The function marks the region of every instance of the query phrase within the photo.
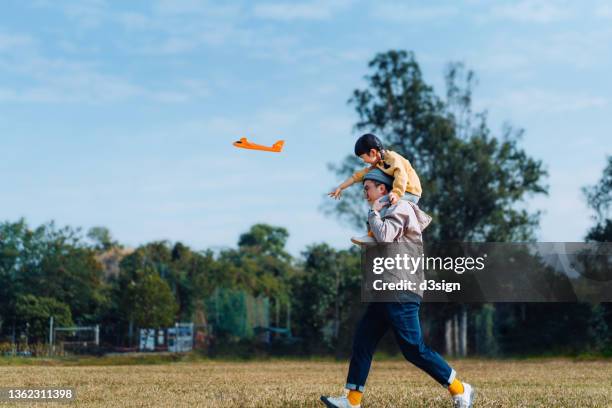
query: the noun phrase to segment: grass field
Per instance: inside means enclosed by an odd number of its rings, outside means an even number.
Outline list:
[[[323,407],[318,401],[320,394],[337,394],[342,391],[347,367],[347,362],[319,361],[273,360],[269,361],[228,362],[211,361],[102,366],[46,363],[46,365],[0,365],[0,387],[14,387],[66,386],[76,388],[77,400],[72,406],[87,407]],[[612,360],[588,361],[575,361],[566,359],[516,360],[495,361],[466,359],[449,362],[458,372],[460,378],[478,387],[475,407],[612,407]],[[403,361],[374,361],[362,407],[451,407],[448,392],[419,370]],[[0,406],[49,406],[49,404],[1,403]]]

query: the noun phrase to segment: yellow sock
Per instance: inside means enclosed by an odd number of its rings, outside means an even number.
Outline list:
[[[457,394],[461,394],[464,392],[464,388],[462,383],[456,378],[455,378],[448,388],[448,389],[452,396],[459,395]]]
[[[363,393],[356,390],[350,390],[348,396],[348,401],[349,401],[351,405],[360,405]]]

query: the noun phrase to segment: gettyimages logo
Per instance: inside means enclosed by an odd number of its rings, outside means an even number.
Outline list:
[[[428,243],[424,245],[408,243],[388,243],[367,246],[362,249],[362,301],[371,302],[409,301],[482,303],[489,302],[612,302],[612,243],[454,243]]]
[[[468,271],[482,271],[485,267],[485,261],[487,254],[476,257],[454,257],[426,256],[422,254],[416,258],[405,253],[403,254],[396,254],[395,257],[374,257],[372,271],[375,274],[382,274],[386,271],[393,270],[404,270],[411,274],[415,274],[420,269],[435,271],[452,271],[457,274],[462,274]]]

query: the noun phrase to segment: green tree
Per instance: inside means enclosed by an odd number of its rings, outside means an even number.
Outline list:
[[[603,172],[602,177],[596,185],[582,188],[587,201],[588,206],[594,210],[596,214],[594,218],[596,225],[589,230],[586,237],[586,241],[612,242],[612,220],[610,210],[612,207],[612,156],[607,156],[607,165]]]
[[[239,239],[238,243],[239,249],[249,248],[253,250],[256,250],[264,255],[268,255],[281,259],[288,260],[290,257],[285,248],[286,242],[289,236],[288,231],[282,227],[276,227],[265,224],[257,224],[252,226],[248,232],[242,234]]]
[[[289,313],[291,290],[290,280],[294,270],[291,257],[284,248],[289,235],[285,228],[262,224],[256,224],[251,227],[249,231],[241,235],[238,242],[238,249],[222,251],[219,257],[219,268],[222,272],[225,287],[229,282],[229,287],[240,288],[257,297],[261,295],[269,298],[273,301],[274,309],[273,321],[278,325],[282,325],[281,314],[283,310],[286,317]]]
[[[486,112],[474,112],[472,108],[472,94],[476,81],[475,74],[460,64],[450,64],[445,74],[446,93],[442,98],[435,93],[433,87],[425,82],[419,65],[411,52],[393,50],[376,55],[369,64],[370,72],[365,76],[366,86],[353,92],[348,104],[355,107],[358,116],[355,131],[373,133],[381,138],[385,146],[409,159],[421,179],[423,193],[419,206],[434,217],[423,238],[430,243],[449,241],[480,241],[505,242],[533,240],[539,217],[539,211],[529,211],[525,204],[526,199],[537,194],[547,194],[547,186],[542,183],[546,175],[541,161],[530,157],[518,144],[524,131],[505,124],[498,136],[489,128]],[[360,188],[351,188],[340,201],[328,200],[325,205],[327,211],[361,228],[365,227],[366,208]],[[440,322],[460,312],[460,306],[452,304],[424,305],[424,314],[431,320],[424,322],[438,338],[445,338]],[[344,178],[363,165],[357,157],[350,155],[340,164],[331,164],[330,168]]]
[[[547,194],[547,187],[541,183],[545,174],[541,161],[531,158],[517,143],[524,131],[505,126],[500,137],[494,137],[486,122],[486,112],[476,113],[472,112],[472,91],[475,81],[474,72],[465,70],[461,64],[451,64],[446,74],[446,99],[440,98],[424,80],[419,66],[412,53],[401,51],[391,51],[377,55],[368,65],[373,71],[366,76],[367,88],[355,90],[349,103],[355,106],[359,119],[355,127],[359,131],[373,132],[379,136],[388,148],[401,154],[410,160],[420,177],[424,189],[420,206],[433,216],[434,220],[426,232],[426,238],[432,241],[465,240],[476,241],[523,241],[532,239],[534,229],[537,225],[539,213],[520,208],[518,204],[531,194]],[[344,198],[327,209],[360,227],[364,226],[365,214],[359,188],[353,188]],[[340,166],[332,165],[337,174],[347,177],[359,166],[359,160],[351,154]]]
[[[94,243],[94,247],[98,250],[102,251],[106,251],[114,247],[119,246],[118,242],[113,239],[109,229],[105,227],[97,226],[89,229],[87,233],[87,237]]]
[[[582,188],[587,201],[588,206],[596,212],[594,219],[596,224],[587,232],[586,241],[605,242],[612,242],[612,219],[610,210],[612,209],[612,156],[607,156],[607,164],[599,181],[596,185]],[[612,302],[591,306],[592,314],[590,318],[591,324],[589,327],[590,339],[590,343],[593,349],[597,351],[601,351],[607,349],[612,350]],[[610,271],[603,271],[603,276],[610,277]]]
[[[108,300],[105,284],[102,279],[102,268],[95,258],[95,252],[84,244],[79,230],[67,227],[57,228],[53,222],[31,229],[23,219],[13,223],[7,222],[0,224],[0,303],[0,314],[9,317],[9,326],[15,326],[17,316],[16,303],[19,296],[29,294],[43,298],[53,298],[69,306],[74,320],[79,324],[97,321]]]
[[[131,279],[143,268],[149,268],[158,273],[160,277],[167,282],[179,307],[179,312],[177,318],[188,320],[192,319],[194,304],[194,289],[193,285],[195,270],[202,255],[193,252],[186,246],[180,243],[172,245],[167,241],[156,241],[137,248],[134,252],[123,259],[120,265],[124,277]]]
[[[149,328],[166,327],[171,326],[174,322],[178,308],[171,290],[167,282],[160,277],[157,273],[151,270],[144,269],[138,271],[136,275],[137,279],[129,282],[125,295],[123,306],[127,312],[127,316],[129,320],[133,321],[136,327],[145,328]]]
[[[305,346],[309,352],[325,349],[335,348],[337,352],[350,350],[350,336],[345,335],[350,332],[360,310],[360,253],[355,249],[338,251],[326,244],[315,244],[308,247],[303,253],[304,260],[299,273],[293,278],[293,299],[294,319],[297,330],[297,335],[305,340]]]
[[[61,327],[73,326],[72,315],[69,306],[53,298],[45,297],[37,297],[29,294],[18,296],[16,303],[16,313],[18,317],[18,323],[22,331],[27,332],[29,342],[45,342],[49,335],[49,317],[54,316],[55,326]]]

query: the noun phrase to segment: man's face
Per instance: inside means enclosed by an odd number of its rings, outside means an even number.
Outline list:
[[[384,184],[377,185],[371,180],[366,180],[363,184],[364,198],[371,204],[379,198],[385,195],[386,191]]]

